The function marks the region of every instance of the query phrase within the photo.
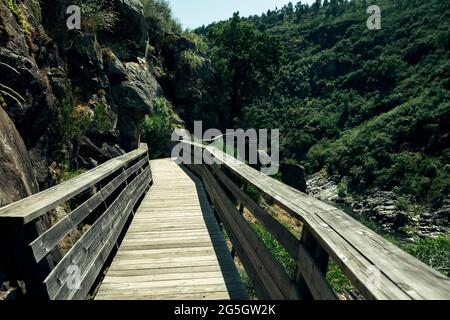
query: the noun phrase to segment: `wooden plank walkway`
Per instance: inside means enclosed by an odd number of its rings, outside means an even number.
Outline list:
[[[151,162],[154,184],[142,202],[111,266],[99,289],[96,300],[215,300],[244,299],[248,298],[237,270],[233,262],[223,235],[214,216],[201,182],[189,172],[170,159],[162,159]]]

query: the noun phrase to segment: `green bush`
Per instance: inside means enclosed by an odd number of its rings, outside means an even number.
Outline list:
[[[289,254],[270,233],[261,225],[252,223],[251,225],[254,230],[263,241],[266,247],[269,251],[280,264],[290,277],[292,279],[294,279],[296,267],[295,261]]]
[[[67,85],[67,93],[65,97],[60,101],[60,105],[61,115],[58,124],[59,130],[63,135],[63,139],[65,142],[69,142],[81,136],[89,127],[93,119],[93,113],[91,109],[86,105],[79,103],[78,99],[70,86]]]
[[[446,275],[450,277],[450,236],[446,235],[442,235],[435,239],[431,238],[425,239],[420,240],[418,243],[405,246],[405,250],[412,255],[426,264]]]
[[[196,54],[194,51],[190,50],[184,50],[181,54],[181,61],[182,65],[188,66],[189,70],[193,71],[202,66],[204,62],[203,58]]]
[[[109,112],[108,111],[108,106],[102,103],[98,102],[94,104],[94,118],[93,123],[94,129],[95,129],[101,132],[109,132],[114,129],[114,124]]]
[[[143,7],[145,17],[152,22],[157,25],[159,29],[163,31],[163,33],[168,33],[172,32],[181,33],[182,29],[180,23],[173,18],[172,12],[169,1],[163,0],[141,0]]]
[[[142,141],[149,145],[151,156],[154,158],[158,158],[169,155],[170,151],[168,147],[172,131],[172,127],[175,117],[173,112],[171,103],[166,99],[162,97],[156,99],[153,113],[151,115],[147,115],[140,125],[141,137]]]
[[[82,20],[81,18],[82,25],[82,29],[86,32],[90,32],[94,33],[98,31],[107,30],[112,30],[118,20],[118,15],[112,6],[108,1],[100,0],[67,0],[67,6],[72,5],[77,5],[81,8]]]

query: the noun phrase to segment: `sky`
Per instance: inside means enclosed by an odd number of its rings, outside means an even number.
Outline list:
[[[231,17],[235,11],[239,11],[240,15],[244,17],[265,12],[270,9],[280,8],[291,1],[294,4],[299,1],[293,0],[209,0],[169,0],[173,11],[174,15],[185,28],[193,29],[200,26],[209,24],[215,21],[225,20]],[[302,3],[313,3],[315,0],[302,0]]]

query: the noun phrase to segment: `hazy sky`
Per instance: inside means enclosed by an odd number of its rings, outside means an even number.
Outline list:
[[[169,0],[175,17],[182,23],[184,27],[192,29],[203,25],[203,24],[207,25],[215,21],[225,20],[232,16],[234,12],[239,11],[243,17],[255,14],[260,14],[276,7],[281,7],[290,2],[294,4],[299,1],[279,0]],[[315,0],[303,0],[302,3],[313,3]]]

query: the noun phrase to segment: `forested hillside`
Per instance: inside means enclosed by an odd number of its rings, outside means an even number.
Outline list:
[[[364,195],[375,190],[394,191],[398,198],[398,206],[407,211],[411,203],[421,203],[435,211],[445,205],[450,191],[450,2],[438,0],[428,1],[413,0],[391,1],[317,1],[314,5],[292,4],[260,16],[242,18],[237,14],[227,21],[200,28],[195,32],[205,36],[213,66],[221,78],[221,93],[217,102],[218,114],[224,115],[227,124],[247,128],[281,128],[282,158],[304,165],[310,175],[323,170],[338,183],[340,194]],[[366,23],[369,16],[367,9],[370,4],[378,4],[382,13],[382,30],[369,30]],[[448,209],[442,218],[448,222]]]

